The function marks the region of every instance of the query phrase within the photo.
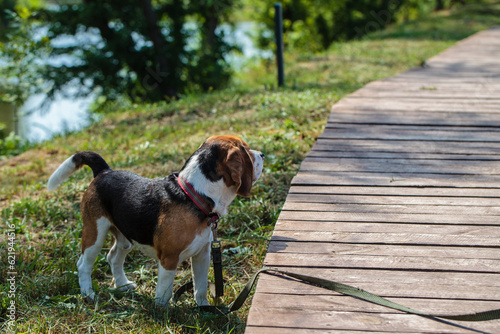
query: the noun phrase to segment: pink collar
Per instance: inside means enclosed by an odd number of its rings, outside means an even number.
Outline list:
[[[179,185],[184,192],[202,212],[210,218],[207,224],[209,226],[217,223],[220,217],[218,214],[212,211],[213,210],[194,189],[193,186],[182,177],[177,177],[177,181]]]

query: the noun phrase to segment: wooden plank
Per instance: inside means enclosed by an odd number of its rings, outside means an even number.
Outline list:
[[[342,124],[333,122],[327,124],[323,132],[331,132],[333,133],[346,131],[367,132],[373,138],[373,132],[385,134],[399,134],[406,131],[409,138],[396,139],[388,138],[384,138],[384,140],[412,140],[416,133],[421,133],[435,136],[435,141],[444,141],[442,140],[464,142],[477,141],[476,137],[480,138],[485,137],[483,141],[488,142],[492,141],[490,137],[500,133],[500,130],[496,127],[477,127],[455,126],[448,125],[444,126],[434,125],[390,124],[358,124],[344,123]],[[454,136],[459,134],[465,134],[469,136],[465,137],[461,137],[456,140],[444,139],[440,139],[440,136]]]
[[[458,286],[478,286],[477,292],[489,290],[495,292],[488,294],[486,300],[500,302],[500,295],[498,291],[499,281],[495,279],[499,275],[492,273],[485,273],[450,271],[417,271],[372,269],[366,268],[328,268],[320,267],[316,268],[292,266],[280,266],[281,270],[318,277],[354,286],[361,285],[366,288],[372,283],[386,283],[384,297],[391,298],[421,298],[413,288],[423,289],[427,288],[426,299],[440,299],[433,295],[429,295],[435,290],[445,290],[445,293],[453,293],[453,289]],[[272,287],[265,284],[258,284],[257,289],[267,293],[278,293],[286,290],[286,283],[290,282],[292,288],[288,294],[337,295],[337,293],[291,279],[278,275],[262,274],[259,279],[260,283],[269,280],[274,282]],[[473,297],[469,298],[467,294],[454,298],[439,298],[443,300],[447,299],[470,300],[477,300]],[[438,286],[439,288],[430,289],[431,286]],[[409,284],[413,287],[409,288],[405,284]]]
[[[497,216],[487,216],[483,215],[469,216],[421,214],[390,213],[367,212],[327,212],[305,211],[282,211],[279,218],[283,220],[308,221],[343,222],[379,222],[396,223],[419,224],[439,224],[470,225],[499,226],[500,222]]]
[[[397,94],[396,90],[424,90],[428,88],[432,88],[430,90],[456,91],[462,89],[466,92],[471,92],[471,91],[491,88],[492,91],[500,90],[500,83],[495,83],[493,82],[489,83],[482,81],[469,83],[465,82],[434,82],[430,81],[425,85],[423,85],[419,82],[415,82],[410,80],[405,82],[395,82],[391,80],[393,78],[387,78],[380,80],[371,82],[359,89],[356,93],[367,88],[368,91],[377,89],[382,90],[387,90],[391,89]],[[464,98],[468,98],[467,93],[461,97]],[[401,73],[402,76],[405,73]]]
[[[471,67],[462,67],[463,72],[457,68],[451,71],[445,68],[439,67],[440,66],[433,67],[431,63],[437,59],[429,59],[425,66],[415,67],[392,77],[385,78],[383,81],[392,81],[417,82],[424,81],[428,83],[432,82],[463,83],[467,84],[470,83],[479,83],[487,81],[490,82],[498,82],[498,78],[496,76],[494,71],[490,71],[490,72],[482,70],[478,71],[470,71]],[[469,61],[473,61],[484,62],[484,57],[480,56],[479,57],[473,58],[469,57]],[[456,57],[455,62],[459,61]]]
[[[245,329],[245,334],[284,334],[282,333],[293,334],[297,333],[306,334],[315,334],[319,333],[324,334],[329,334],[333,333],[338,334],[345,334],[349,333],[352,334],[353,332],[349,330],[346,331],[342,330],[315,329],[297,328],[284,328],[276,327],[258,326],[260,327],[250,325]],[[377,334],[387,333],[389,332],[374,331],[370,331],[370,333]],[[418,332],[408,333],[409,334],[414,334]]]
[[[250,325],[246,327],[245,334],[284,334],[282,333],[293,334],[297,333],[306,334],[315,334],[319,333],[324,334],[329,334],[333,333],[338,334],[345,334],[349,333],[351,334],[354,332],[347,330],[348,331],[338,330],[317,329],[295,328],[283,328],[277,327],[257,326],[259,327]],[[370,333],[378,334],[387,333],[389,332],[371,331]],[[407,334],[413,334],[412,332]]]
[[[500,78],[499,78],[490,72],[458,73],[437,68],[433,69],[428,67],[418,67],[389,78],[383,79],[383,81],[400,82],[410,82],[426,84],[433,83],[433,84],[442,83],[462,83],[466,84],[483,83],[500,83]]]
[[[401,75],[401,79],[412,80],[427,77],[431,82],[434,81],[480,82],[485,81],[497,83],[500,81],[487,70],[476,70],[470,66],[456,66],[452,63],[448,63],[448,67],[442,63],[435,62],[434,64],[430,63],[426,63],[426,73],[421,73],[414,71],[409,71]],[[500,68],[499,64],[488,63],[479,58],[475,60],[483,64],[483,66],[491,66],[491,71],[499,70]],[[449,72],[453,66],[456,72]],[[458,56],[454,61],[459,61],[461,60]]]
[[[462,50],[456,49],[452,57],[441,58],[428,61],[426,64],[431,70],[446,71],[454,70],[469,74],[488,74],[488,71],[500,71],[500,63],[489,58],[486,51],[481,54],[477,54],[475,58],[471,60],[470,54],[467,56],[467,50],[463,49]],[[474,60],[474,64],[464,64],[465,61],[469,61]],[[490,50],[494,50],[491,47]]]
[[[499,239],[495,245],[500,246],[500,223],[496,226],[490,226],[486,228],[482,225],[449,225],[427,224],[395,223],[351,222],[303,221],[298,224],[296,220],[279,220],[274,231],[301,231],[347,233],[368,233],[372,234],[381,233],[397,233],[418,234],[422,233],[451,236],[461,235],[474,238],[491,237]]]
[[[500,143],[500,131],[493,128],[478,128],[474,131],[466,128],[442,129],[430,129],[427,127],[411,127],[376,125],[360,125],[358,124],[350,126],[346,124],[333,125],[327,124],[325,129],[319,138],[326,139],[350,139],[389,140],[412,141],[469,142],[485,142]]]
[[[425,111],[429,112],[434,111],[442,112],[446,111],[451,112],[477,112],[500,113],[500,100],[470,99],[454,99],[451,101],[447,100],[423,99],[386,99],[346,97],[335,104],[331,110],[344,109],[349,110],[389,110],[413,112]]]
[[[410,153],[443,154],[489,154],[496,155],[500,154],[500,144],[492,142],[448,142],[435,141],[433,142],[427,141],[405,141],[399,140],[369,139],[351,139],[341,138],[337,139],[319,138],[317,142],[313,147],[313,150],[348,151],[354,151],[365,152],[369,151],[380,152],[389,152],[400,153],[403,157],[410,156]]]
[[[365,244],[389,244],[396,245],[445,246],[490,247],[500,247],[500,242],[498,237],[479,237],[471,235],[448,235],[444,236],[439,234],[417,233],[413,234],[409,233],[378,233],[336,232],[298,231],[275,231],[271,240],[282,241],[322,242],[350,243]]]
[[[271,312],[277,309],[294,310],[306,309],[318,312],[330,310],[341,312],[359,312],[389,314],[402,314],[403,312],[375,305],[359,300],[345,296],[341,296],[327,293],[323,295],[315,294],[311,295],[297,294],[288,294],[280,292],[274,293],[270,293],[260,292],[255,298],[255,302],[259,304],[259,307],[266,308]],[[413,309],[441,315],[469,314],[472,310],[476,311],[491,310],[500,307],[500,303],[493,301],[470,301],[442,299],[406,298],[399,298],[389,297],[390,300]],[[263,296],[270,299],[266,301],[259,296]],[[279,303],[274,302],[278,299]]]
[[[366,87],[349,95],[350,98],[366,98],[389,99],[396,98],[401,100],[404,99],[425,99],[427,100],[434,99],[443,101],[449,99],[455,100],[457,98],[475,100],[479,99],[489,101],[496,101],[500,100],[500,88],[497,84],[495,87],[484,87],[484,85],[476,84],[465,86],[458,86],[457,89],[448,89],[438,88],[439,85],[433,86],[426,86],[418,83],[417,87],[409,85],[401,89],[400,84],[393,83],[392,85],[387,85],[384,87]]]
[[[442,188],[446,187],[455,189],[476,187],[477,188],[489,188],[500,189],[500,175],[458,175],[436,174],[428,173],[428,174],[392,172],[356,172],[348,171],[332,172],[310,171],[302,170],[301,173],[297,174],[292,181],[292,185],[338,186],[342,185],[353,186],[359,186],[386,187],[391,186],[395,188],[404,187],[417,187]]]
[[[464,82],[448,81],[434,81],[430,80],[426,83],[423,84],[418,81],[409,80],[405,81],[401,80],[395,81],[389,78],[369,83],[352,94],[357,94],[361,91],[366,89],[367,92],[373,92],[393,90],[396,94],[407,91],[408,92],[414,92],[427,91],[431,94],[436,93],[440,91],[452,94],[455,92],[463,92],[460,97],[461,99],[474,98],[481,98],[473,94],[477,91],[489,92],[490,91],[495,92],[500,90],[500,83],[493,80],[489,81],[482,78],[475,81]],[[490,94],[486,98],[498,98],[498,95]],[[404,78],[405,73],[402,73],[400,79]]]
[[[350,96],[357,97],[370,97],[370,92],[374,94],[393,91],[396,95],[406,93],[413,94],[424,93],[429,94],[429,98],[434,98],[433,94],[438,94],[445,93],[450,94],[449,98],[455,97],[456,92],[462,94],[457,94],[460,99],[480,98],[495,99],[500,98],[498,95],[485,93],[492,92],[496,92],[500,91],[500,83],[494,81],[480,80],[476,82],[445,82],[441,81],[437,82],[430,81],[425,84],[409,80],[407,81],[400,81],[380,80],[369,83],[362,88],[350,94]],[[485,94],[476,97],[475,92]],[[388,95],[383,97],[391,98],[392,96]],[[407,96],[401,96],[406,98]]]
[[[452,215],[463,216],[500,216],[500,206],[478,207],[462,207],[439,205],[415,205],[401,204],[397,205],[385,204],[351,204],[329,203],[299,202],[286,202],[282,210],[285,211],[312,211],[335,212],[368,213],[393,213],[416,214]]]
[[[403,300],[404,306],[423,308],[412,303],[409,299],[426,299],[430,301],[435,301],[436,307],[440,306],[438,302],[448,302],[456,305],[450,309],[440,309],[440,313],[450,314],[483,310],[489,310],[482,302],[489,305],[498,305],[500,298],[497,292],[499,286],[476,285],[467,283],[469,278],[476,275],[487,276],[491,279],[496,276],[492,274],[477,274],[466,272],[436,272],[380,270],[333,268],[325,268],[320,272],[316,269],[313,273],[309,271],[316,268],[298,267],[279,267],[285,271],[304,274],[354,286],[389,299],[397,298]],[[307,299],[313,300],[319,296],[340,296],[338,293],[282,276],[263,275],[259,279],[258,293],[290,295],[303,295]],[[477,301],[475,308],[468,311],[461,308],[459,300],[472,301]],[[356,303],[359,307],[374,311],[371,307]],[[445,275],[450,275],[454,278],[450,283]],[[343,273],[343,276],[335,275],[337,271]],[[421,280],[413,279],[413,274]],[[396,311],[386,310],[385,312],[391,313]],[[350,300],[342,299],[351,304]],[[445,281],[449,284],[439,284]]]
[[[380,132],[384,134],[405,132],[411,137],[417,132],[435,135],[435,136],[440,135],[467,134],[470,136],[484,136],[489,139],[488,135],[498,135],[500,131],[497,127],[483,127],[461,126],[420,125],[407,124],[403,125],[399,124],[380,124],[376,125],[372,124],[368,124],[365,126],[362,124],[349,124],[327,123],[325,129],[326,132],[346,131],[346,130],[351,131],[366,132],[370,133],[375,132]],[[458,141],[470,142],[472,138],[462,137]],[[441,139],[437,138],[435,139],[439,141]]]
[[[331,311],[317,312],[305,310],[298,311],[288,310],[279,310],[263,309],[255,307],[249,315],[248,320],[254,326],[270,326],[283,328],[283,332],[287,332],[286,328],[297,328],[330,330],[375,331],[385,328],[398,333],[404,333],[413,332],[417,327],[420,333],[471,333],[466,329],[462,329],[428,319],[412,315],[400,314],[376,314],[352,312],[339,312]],[[498,325],[491,322],[485,323],[474,323],[473,327],[485,331],[493,333],[497,328]]]
[[[494,161],[462,161],[458,164],[455,162],[451,162],[444,160],[427,160],[383,159],[364,159],[364,160],[348,158],[318,158],[308,157],[301,165],[302,171],[331,172],[359,172],[382,173],[410,173],[429,174],[482,175],[487,175],[500,174],[500,165]]]
[[[353,97],[390,98],[425,98],[430,99],[434,98],[445,99],[453,99],[457,98],[466,99],[493,99],[497,100],[500,99],[500,84],[496,83],[474,83],[470,84],[436,83],[425,84],[412,82],[403,82],[375,81],[367,85],[348,96]]]
[[[334,122],[326,124],[326,129],[342,130],[343,129],[353,130],[360,129],[364,131],[370,130],[370,128],[374,128],[378,131],[389,132],[397,132],[402,130],[415,132],[419,131],[432,133],[433,132],[439,133],[444,132],[449,132],[460,133],[464,132],[469,133],[472,135],[487,133],[496,133],[500,132],[497,127],[485,127],[463,126],[458,126],[448,125],[442,126],[434,124],[424,125],[402,124],[383,124],[375,125],[369,124],[371,127],[366,128],[359,124],[338,124]],[[462,138],[465,142],[469,138]]]
[[[293,294],[279,294],[275,292],[262,292],[255,296],[253,302],[257,304],[262,308],[278,308],[296,310],[308,309],[311,310],[333,310],[345,312],[358,312],[361,310],[372,313],[402,313],[402,312],[353,298],[348,296],[330,295],[320,295],[308,296]],[[493,309],[500,309],[500,301],[453,300],[447,299],[407,298],[391,298],[391,301],[409,307],[413,309],[435,314],[446,314],[450,315],[462,313],[474,312],[487,311]]]
[[[311,186],[305,186],[293,185],[288,192],[291,194],[313,194],[339,196],[339,195],[352,196],[364,195],[377,196],[388,198],[387,196],[396,196],[404,198],[408,196],[423,197],[450,197],[491,198],[496,200],[500,199],[500,194],[498,189],[464,188],[438,188],[416,187],[395,187],[391,186],[379,187],[340,186],[315,185]]]
[[[439,60],[441,61],[451,59],[455,64],[454,58],[461,55],[468,56],[469,61],[464,63],[460,62],[456,67],[465,66],[475,66],[477,59],[484,59],[489,61],[489,63],[499,63],[497,59],[492,58],[490,52],[494,50],[498,50],[498,41],[495,41],[494,38],[479,38],[470,43],[466,40],[459,42],[452,47],[444,51],[437,56],[431,58],[430,61]],[[486,71],[486,70],[481,63],[481,66],[477,66],[479,71]],[[476,48],[472,54],[471,52],[471,47]]]
[[[424,99],[428,100],[433,99],[445,100],[450,99],[460,99],[473,101],[478,99],[495,102],[500,100],[500,86],[493,83],[491,87],[487,87],[483,84],[455,85],[455,89],[447,88],[443,88],[444,84],[434,86],[408,83],[401,87],[401,83],[391,83],[383,86],[367,86],[349,95],[350,98],[365,98],[390,99],[395,98],[399,100],[408,99]]]
[[[282,241],[322,242],[370,244],[416,245],[452,246],[483,247],[500,247],[500,240],[498,236],[480,236],[465,234],[457,234],[447,235],[426,233],[425,229],[419,233],[390,232],[384,233],[377,232],[341,231],[305,231],[298,227],[296,230],[276,230],[271,240]],[[305,219],[301,219],[292,215],[298,221],[308,221]],[[369,221],[377,218],[369,217]],[[338,222],[344,222],[343,219]]]
[[[399,159],[403,156],[401,153],[393,152],[373,152],[343,151],[320,150],[316,149],[309,152],[308,157],[313,158],[346,158],[369,159]],[[414,153],[406,159],[417,160],[451,160],[455,161],[468,160],[480,161],[484,160],[489,161],[500,161],[500,155],[483,155],[445,154],[436,154]]]
[[[497,260],[499,251],[497,248],[481,248],[467,247],[439,246],[418,246],[400,245],[360,244],[348,244],[321,242],[308,242],[302,241],[298,242],[292,241],[280,241],[274,240],[269,244],[268,253],[318,254],[329,254],[334,257],[336,254],[347,255],[366,255],[375,254],[381,256],[412,256],[423,257],[431,255],[436,258],[457,258],[480,259],[492,259]],[[467,284],[479,285],[486,284],[489,286],[500,286],[500,280],[493,281],[485,280],[481,276],[481,282],[477,281],[463,282],[460,284]],[[336,273],[341,277],[341,273]],[[417,278],[422,280],[422,277]]]
[[[500,199],[496,198],[458,197],[439,197],[435,196],[427,197],[406,196],[402,194],[398,196],[356,195],[349,195],[321,194],[317,195],[313,193],[289,193],[285,205],[292,205],[295,203],[311,203],[340,204],[366,204],[371,205],[375,204],[382,205],[420,206],[447,206],[449,211],[453,207],[464,207],[464,211],[470,207],[484,208],[491,207],[497,207],[500,203]]]
[[[430,84],[430,83],[435,84],[444,83],[449,84],[453,83],[462,84],[494,83],[496,84],[500,83],[500,78],[492,78],[490,74],[485,73],[482,75],[476,75],[472,74],[464,75],[453,75],[447,76],[442,72],[435,72],[419,73],[415,71],[409,71],[398,76],[385,79],[383,81],[400,82],[406,83],[410,81],[415,83],[419,83],[423,85]]]
[[[417,125],[460,126],[490,127],[498,127],[500,123],[500,114],[476,113],[471,113],[429,112],[421,112],[417,114],[409,114],[403,111],[379,111],[335,110],[329,115],[328,123],[347,124],[364,124],[373,125],[382,124]]]

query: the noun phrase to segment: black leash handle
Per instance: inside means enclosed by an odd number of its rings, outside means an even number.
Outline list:
[[[212,242],[212,251],[211,249],[212,255],[213,265],[215,285],[215,298],[218,299],[224,296],[224,292],[223,281],[222,266],[222,262],[221,245],[218,241],[216,242]]]

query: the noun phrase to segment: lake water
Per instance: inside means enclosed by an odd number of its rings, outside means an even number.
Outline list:
[[[59,95],[46,107],[42,108],[44,94],[39,94],[28,99],[21,109],[17,126],[18,133],[29,142],[37,142],[47,140],[55,135],[70,131],[79,130],[91,124],[93,117],[88,110],[95,97],[91,96],[83,98],[70,98]],[[229,24],[221,27],[228,42],[237,44],[242,49],[242,54],[235,53],[227,56],[227,60],[236,71],[242,69],[249,59],[262,58],[273,58],[272,52],[258,49],[255,45],[251,36],[257,29],[257,24],[253,22],[241,22],[236,24],[233,29]],[[60,44],[82,43],[95,43],[96,36],[86,33],[76,37],[66,37],[53,42]],[[48,60],[53,64],[62,63],[71,64],[73,60],[67,56],[61,58]],[[1,118],[8,114],[8,107],[0,105]],[[67,89],[78,89],[78,87],[70,87]]]
[[[89,105],[93,102],[94,98],[90,96],[86,98],[78,98],[74,99],[61,96],[57,96],[46,108],[41,108],[45,97],[42,93],[29,98],[22,108],[19,116],[18,131],[21,137],[31,142],[37,142],[47,140],[57,134],[66,132],[79,130],[91,124],[92,120],[92,116],[89,112]]]

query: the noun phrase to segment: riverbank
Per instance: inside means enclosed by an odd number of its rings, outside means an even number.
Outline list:
[[[14,158],[0,161],[1,188],[0,203],[2,222],[2,238],[6,238],[6,225],[14,225],[16,258],[16,303],[18,332],[88,332],[90,327],[99,332],[164,332],[167,326],[171,333],[190,332],[234,333],[243,331],[248,308],[226,318],[199,313],[192,310],[193,300],[191,296],[182,300],[167,312],[153,308],[157,268],[154,262],[133,251],[127,259],[125,269],[138,284],[138,290],[121,296],[110,288],[111,273],[103,251],[95,263],[93,278],[99,288],[100,302],[96,307],[85,304],[79,294],[75,266],[78,257],[81,228],[79,201],[92,176],[88,169],[80,170],[56,191],[49,194],[44,190],[48,177],[62,161],[77,151],[94,150],[102,154],[114,169],[126,169],[148,177],[163,176],[180,168],[188,156],[210,135],[223,133],[240,135],[254,148],[262,150],[266,155],[264,174],[255,187],[249,199],[238,198],[231,206],[229,213],[219,225],[224,252],[225,303],[231,301],[251,274],[261,266],[269,239],[292,178],[317,137],[322,131],[331,107],[336,101],[369,82],[424,64],[427,59],[472,33],[500,23],[500,3],[493,5],[475,5],[459,11],[439,13],[419,22],[393,26],[382,32],[369,35],[364,40],[335,44],[327,53],[310,55],[286,55],[287,88],[275,89],[274,65],[258,67],[238,75],[236,84],[230,89],[186,97],[170,104],[132,105],[108,113],[101,121],[80,132],[54,138]],[[187,280],[190,275],[189,265],[182,264],[176,283]],[[4,259],[0,276],[5,283],[6,263]],[[10,288],[7,283],[1,285],[4,292]],[[111,237],[104,247],[111,247]]]

